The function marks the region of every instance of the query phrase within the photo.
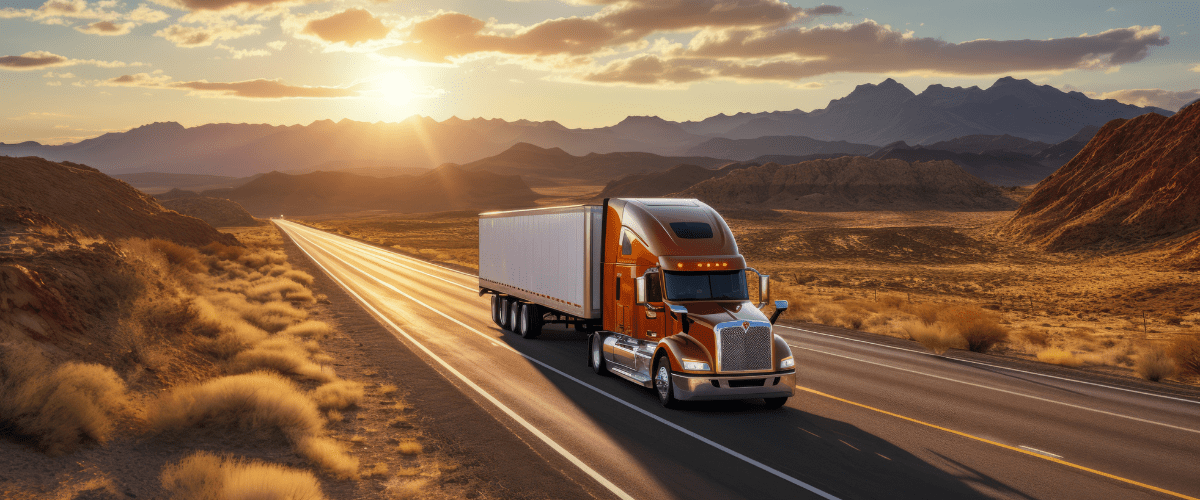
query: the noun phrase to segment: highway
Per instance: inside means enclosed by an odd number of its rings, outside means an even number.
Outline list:
[[[291,222],[274,220],[294,243],[412,351],[500,420],[555,467],[566,470],[595,497],[650,499],[749,498],[980,498],[1095,499],[1200,498],[1200,400],[936,356],[900,344],[846,337],[824,327],[777,328],[793,349],[799,372],[797,393],[783,409],[768,410],[752,402],[691,403],[676,411],[661,408],[652,392],[614,377],[597,376],[586,365],[586,334],[551,329],[532,341],[501,330],[491,321],[488,298],[478,296],[476,277]]]

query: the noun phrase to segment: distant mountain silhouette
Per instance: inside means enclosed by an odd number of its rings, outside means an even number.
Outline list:
[[[1025,201],[1005,228],[1017,236],[1051,250],[1069,250],[1081,248],[1173,248],[1175,257],[1186,267],[1200,268],[1200,103],[1193,103],[1170,118],[1151,113],[1128,120],[1114,120],[1100,129],[1081,152],[1041,184]]]
[[[1001,135],[971,135],[940,142],[924,145],[927,149],[941,150],[959,153],[971,153],[982,154],[992,152],[1013,152],[1031,156],[1035,155],[1053,145],[1046,143],[1003,134]]]
[[[470,171],[484,171],[522,176],[529,184],[601,183],[628,175],[663,171],[680,164],[690,164],[708,168],[728,164],[728,160],[704,157],[670,157],[640,152],[592,153],[578,157],[558,148],[548,149],[525,143],[518,143],[500,154],[462,165],[463,169]]]
[[[176,196],[172,198],[166,198],[156,197],[164,207],[184,215],[198,218],[215,227],[243,227],[260,225],[266,223],[255,218],[241,206],[232,200],[220,198],[205,197],[189,191],[179,192],[174,189]],[[191,196],[182,195],[182,193],[191,193]]]
[[[448,118],[441,122],[417,115],[396,123],[319,120],[307,125],[211,124],[188,128],[173,122],[151,124],[70,144],[47,146],[28,141],[18,144],[0,144],[0,154],[19,156],[34,155],[57,161],[83,162],[109,173],[153,172],[222,175],[241,177],[273,171],[309,171],[326,168],[333,162],[355,166],[422,169],[448,163],[465,164],[503,152],[515,144],[526,143],[579,156],[594,153],[632,152],[677,155],[714,138],[737,140],[799,135],[814,140],[880,146],[901,140],[911,144],[931,144],[971,135],[1007,136],[1050,144],[1060,143],[1086,126],[1099,126],[1115,118],[1131,118],[1151,111],[1170,116],[1169,111],[1088,98],[1084,95],[1005,76],[986,89],[932,85],[917,95],[891,78],[880,83],[859,85],[852,93],[810,113],[798,110],[713,116],[700,121],[674,122],[653,116],[631,116],[612,126],[575,130],[553,121]],[[729,145],[740,160],[768,154],[793,154],[811,151],[801,144],[782,150],[773,141]],[[957,152],[983,153],[972,149]]]
[[[538,196],[518,176],[468,171],[453,165],[445,165],[420,176],[399,176],[382,179],[341,172],[318,172],[295,175],[273,172],[261,176],[237,188],[205,191],[201,195],[233,200],[257,217],[342,213],[369,210],[383,210],[408,213],[474,209],[486,210],[531,206]]]
[[[736,139],[714,138],[686,150],[683,154],[690,156],[703,156],[742,161],[765,155],[778,155],[801,156],[820,154],[869,155],[879,149],[877,146],[850,143],[843,141],[821,141],[801,136],[766,136],[753,139]]]
[[[1011,210],[1017,206],[998,189],[967,173],[950,161],[908,163],[898,160],[876,160],[859,156],[822,160],[814,160],[786,166],[770,164],[738,170],[722,177],[701,182],[683,191],[680,196],[698,198],[708,203],[725,207],[788,209],[807,211],[914,210]]]

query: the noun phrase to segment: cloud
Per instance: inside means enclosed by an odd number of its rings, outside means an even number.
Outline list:
[[[78,26],[73,28],[82,33],[106,36],[116,36],[128,34],[136,24],[130,23],[116,24],[110,21],[99,21],[83,26]]]
[[[811,28],[789,28],[770,31],[733,30],[700,32],[685,48],[671,52],[662,66],[666,72],[682,66],[703,67],[708,77],[744,80],[769,80],[790,81],[839,72],[876,73],[920,72],[953,75],[982,75],[1018,72],[1058,72],[1075,69],[1116,69],[1121,65],[1140,61],[1147,57],[1152,47],[1168,45],[1169,41],[1158,26],[1114,29],[1095,35],[1043,40],[981,40],[953,43],[931,38],[921,38],[868,20],[854,25],[819,26]],[[603,71],[584,74],[584,80],[618,78],[617,74],[609,75],[619,62],[610,63]],[[671,75],[662,74],[657,79],[643,73],[627,83],[672,81]]]
[[[216,47],[223,50],[229,51],[232,59],[242,59],[248,57],[256,57],[267,56],[271,54],[270,51],[263,49],[238,49],[222,44],[218,44]]]
[[[64,73],[60,73],[48,72],[43,75],[44,78],[64,78],[68,79],[77,77],[71,72]]]
[[[136,22],[140,24],[152,24],[160,22],[170,18],[171,16],[165,12],[153,9],[144,4],[140,4],[139,7],[125,14],[124,18],[128,20]]]
[[[321,0],[152,0],[156,3],[165,6],[194,13],[211,13],[221,15],[234,15],[242,17],[269,17],[285,13],[289,7],[317,2]]]
[[[526,56],[571,55],[592,55],[620,46],[636,44],[655,32],[684,32],[705,29],[719,30],[736,28],[755,29],[778,27],[816,16],[842,14],[843,8],[834,6],[822,6],[811,9],[797,8],[779,0],[623,0],[615,1],[588,2],[607,5],[594,16],[551,19],[529,26],[514,26],[511,34],[499,34],[500,27],[462,13],[442,12],[412,23],[403,39],[407,43],[379,52],[384,55],[400,57],[426,62],[448,62],[452,59],[482,53],[491,53]]]
[[[181,24],[175,24],[159,30],[153,35],[166,39],[178,47],[184,47],[188,48],[208,46],[218,41],[233,39],[261,33],[263,25],[254,24],[240,25],[233,21],[213,21],[204,26],[189,26]]]
[[[311,35],[330,43],[344,43],[352,45],[385,38],[391,29],[385,25],[380,19],[363,9],[354,8],[323,18],[309,20],[301,33]]]
[[[6,56],[0,57],[0,69],[20,71],[35,70],[44,68],[80,65],[92,65],[105,68],[109,68],[146,66],[147,64],[138,62],[128,63],[117,61],[84,60],[72,59],[45,51],[35,51],[16,56]]]
[[[1160,89],[1127,89],[1102,93],[1097,96],[1102,99],[1114,99],[1123,103],[1146,107],[1151,106],[1162,108],[1172,111],[1176,111],[1200,98],[1200,89],[1196,89],[1181,91],[1171,91]]]
[[[286,84],[278,80],[260,79],[236,82],[209,82],[205,80],[189,81],[174,81],[171,77],[161,74],[137,73],[118,77],[95,83],[99,86],[157,88],[167,89],[188,90],[190,95],[209,97],[229,97],[251,99],[322,98],[333,98],[356,97],[362,95],[359,86],[344,87],[300,86]]]
[[[283,47],[287,45],[287,42],[282,40],[278,40],[265,44],[272,49],[278,51],[283,49]]]
[[[1188,71],[1200,73],[1200,64],[1198,64],[1194,66]]]
[[[692,82],[706,79],[710,75],[691,67],[677,64],[672,61],[665,61],[654,55],[643,55],[629,59],[613,62],[598,71],[584,75],[582,79],[589,82],[600,83],[630,83],[648,85],[674,84]]]

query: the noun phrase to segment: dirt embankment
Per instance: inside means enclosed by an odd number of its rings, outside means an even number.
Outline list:
[[[237,203],[227,199],[197,196],[193,197],[182,197],[159,200],[164,207],[185,215],[198,218],[215,227],[240,227],[260,225],[267,222],[255,218]]]
[[[1176,262],[1187,267],[1200,267],[1200,103],[1195,103],[1169,118],[1151,113],[1128,120],[1114,120],[1105,125],[1075,158],[1039,185],[1003,229],[1019,238],[1052,251],[1083,249],[1126,250],[1166,249],[1175,251]]]

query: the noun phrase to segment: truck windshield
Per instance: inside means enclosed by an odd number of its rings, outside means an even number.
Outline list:
[[[668,300],[748,300],[748,294],[747,285],[744,270],[734,271],[702,272],[689,272],[665,271],[665,286]]]

